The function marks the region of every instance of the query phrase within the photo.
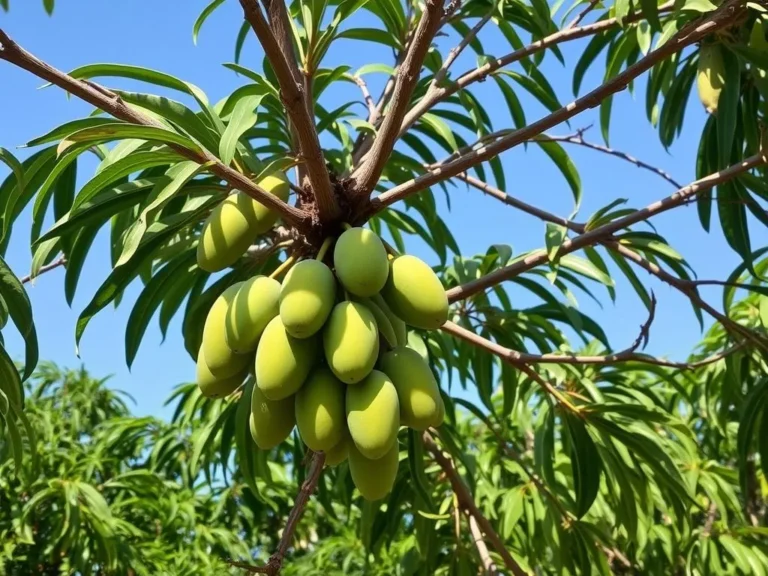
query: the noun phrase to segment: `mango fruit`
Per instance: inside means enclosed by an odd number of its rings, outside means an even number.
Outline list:
[[[237,354],[230,349],[226,340],[226,319],[228,311],[242,283],[236,283],[226,289],[215,301],[210,310],[204,323],[201,348],[205,364],[213,376],[220,379],[226,378],[242,372],[249,360],[250,355]]]
[[[357,301],[363,305],[371,312],[374,317],[379,333],[383,338],[389,348],[397,346],[397,336],[389,318],[379,306],[370,298],[360,298],[359,301],[356,297],[355,301]]]
[[[390,264],[390,273],[386,284],[381,293],[389,308],[408,325],[418,328],[427,329],[437,329],[448,320],[448,300],[444,289],[438,277],[428,265],[416,257],[409,255],[403,255],[392,260]]]
[[[424,431],[437,420],[441,399],[438,385],[429,366],[415,350],[407,347],[397,347],[382,356],[380,365],[382,370],[392,381],[397,391],[400,410],[400,423],[415,430]]]
[[[230,195],[213,210],[204,224],[197,248],[197,261],[200,268],[209,272],[215,272],[230,266],[240,258],[258,236],[271,228],[277,220],[277,214],[241,191]],[[288,199],[290,188],[287,180],[284,175],[277,173],[265,178],[258,183],[264,189],[284,201]]]
[[[395,442],[391,448],[379,459],[370,459],[357,450],[354,445],[349,447],[349,466],[352,480],[364,499],[371,501],[378,500],[387,495],[392,489],[396,479],[399,463],[399,445]]]
[[[231,302],[226,315],[225,328],[226,341],[231,350],[238,353],[242,353],[255,350],[259,339],[268,322],[279,314],[279,304],[280,284],[277,280],[264,276],[256,276],[242,283]]]
[[[252,437],[254,441],[261,450],[269,450],[282,442],[289,436],[295,425],[294,406],[294,396],[289,396],[280,400],[272,401],[265,396],[258,386],[254,386],[251,398],[251,412],[249,424]]]
[[[329,267],[317,260],[304,260],[293,266],[286,275],[281,288],[279,306],[279,313],[286,330],[295,338],[306,338],[310,337],[319,331],[325,323],[333,307],[335,299],[336,282],[333,274]]]
[[[407,347],[414,350],[422,357],[425,362],[429,363],[429,357],[428,350],[423,338],[418,333],[414,331],[409,331],[407,337]]]
[[[347,291],[357,296],[368,297],[378,293],[383,287],[389,273],[387,254],[381,239],[373,231],[357,227],[346,230],[338,239],[334,249],[333,260],[337,277]]]
[[[341,440],[334,446],[330,449],[325,451],[326,458],[325,459],[325,466],[334,467],[346,460],[348,456],[351,440],[345,425]]]
[[[318,344],[316,339],[301,339],[295,338],[288,334],[282,323],[280,316],[276,316],[267,325],[262,334],[257,350],[255,360],[255,373],[257,385],[267,398],[274,401],[282,399],[292,395],[300,389],[316,362],[318,354]]]
[[[348,430],[355,446],[365,457],[373,460],[383,457],[396,441],[400,423],[400,410],[397,390],[389,377],[381,371],[373,370],[363,381],[354,386],[348,386],[346,390],[346,413]]]
[[[434,427],[438,427],[442,425],[445,419],[446,409],[444,401],[441,394],[439,400],[438,411],[435,417],[435,420],[430,425]]]
[[[355,384],[367,376],[373,368],[377,358],[379,350],[378,329],[372,312],[362,304],[353,302],[342,302],[334,307],[323,333],[323,342],[326,360],[333,373],[343,382],[349,384]]]
[[[346,426],[345,419],[345,385],[337,379],[327,367],[317,367],[295,395],[295,417],[301,437],[307,447],[314,451],[326,451],[331,449],[341,441]]]
[[[697,78],[697,88],[700,99],[706,110],[710,114],[716,114],[719,100],[725,81],[725,68],[720,46],[713,44],[702,44],[700,48],[699,54]]]
[[[395,336],[397,345],[404,345],[407,341],[407,327],[404,321],[392,312],[381,294],[376,294],[369,299],[378,306],[387,317],[393,329]]]
[[[210,398],[222,398],[232,393],[243,381],[245,377],[245,369],[236,375],[223,378],[218,378],[212,374],[205,362],[201,348],[198,354],[196,368],[196,380],[199,388],[203,396]]]

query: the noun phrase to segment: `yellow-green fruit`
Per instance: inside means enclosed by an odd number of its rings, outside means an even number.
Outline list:
[[[277,214],[241,191],[230,195],[212,211],[204,225],[197,248],[197,261],[200,268],[209,272],[219,271],[234,263],[248,248],[259,234],[266,232],[273,226],[277,218]],[[275,174],[260,181],[259,185],[268,192],[285,201],[289,194],[289,185],[283,174]]]
[[[382,371],[374,370],[364,380],[355,386],[348,386],[346,392],[346,410],[348,430],[356,447],[366,458],[375,459],[380,458],[395,444],[400,423],[400,410],[397,391],[390,378]]]
[[[250,355],[238,354],[229,348],[226,339],[226,319],[228,311],[242,283],[236,283],[226,289],[216,300],[210,309],[204,324],[201,349],[205,363],[212,374],[217,378],[226,378],[239,373],[243,370],[251,357]]]
[[[379,332],[390,349],[391,348],[397,346],[397,337],[394,329],[388,317],[378,305],[370,298],[363,298],[359,300],[373,315]]]
[[[279,303],[280,285],[277,280],[264,276],[256,276],[242,283],[234,297],[228,309],[225,325],[227,345],[234,351],[241,353],[255,350],[259,339],[268,322],[279,314]]]
[[[372,312],[362,304],[351,302],[342,302],[334,307],[323,333],[323,342],[326,360],[333,373],[343,382],[349,384],[354,384],[360,381],[370,373],[377,359],[379,348],[378,329]]]
[[[295,424],[294,407],[294,395],[274,402],[268,399],[258,387],[254,385],[251,400],[250,430],[253,439],[259,448],[266,450],[273,448],[285,440],[290,434]]]
[[[400,410],[400,420],[402,424],[419,431],[426,430],[436,419],[439,412],[440,394],[438,385],[429,366],[417,352],[407,347],[398,347],[383,355],[381,362],[381,369],[392,381],[397,391]]]
[[[270,321],[263,332],[257,349],[255,361],[255,373],[257,385],[269,400],[279,400],[292,395],[299,390],[316,362],[318,354],[317,339],[297,339],[287,333],[279,316]]]
[[[334,446],[325,452],[325,466],[334,467],[347,459],[351,442],[345,426],[341,440]]]
[[[380,499],[387,495],[392,489],[396,479],[399,462],[399,447],[396,442],[380,459],[368,459],[353,446],[349,446],[349,466],[352,479],[355,485],[365,499],[371,501]]]
[[[717,112],[719,98],[723,88],[725,80],[725,69],[720,46],[712,44],[701,46],[699,54],[697,81],[698,93],[701,101],[708,113],[713,114]]]
[[[387,254],[381,239],[373,231],[363,228],[350,228],[340,235],[334,249],[334,265],[337,276],[346,290],[355,295],[365,297],[371,296],[377,293],[383,288],[389,273]]]
[[[196,380],[202,395],[211,398],[221,398],[230,394],[243,382],[245,375],[245,369],[236,375],[223,378],[218,378],[213,375],[206,364],[201,350],[198,354],[196,369]]]
[[[390,275],[381,293],[391,310],[407,324],[421,329],[436,329],[443,325],[448,319],[448,300],[444,289],[439,279],[429,266],[418,258],[408,255],[398,257],[391,261]]]
[[[431,426],[436,427],[440,427],[443,423],[445,418],[445,414],[446,410],[444,401],[440,394],[439,399],[438,411],[433,422],[432,421]]]
[[[279,313],[287,331],[296,338],[307,338],[319,331],[326,321],[334,305],[336,285],[334,276],[330,268],[318,260],[305,260],[293,266],[287,274],[283,282],[280,294]]]
[[[404,321],[392,312],[381,294],[376,294],[371,297],[371,301],[378,306],[387,317],[394,331],[396,339],[397,345],[404,345],[407,341],[407,327]]]
[[[300,390],[296,393],[295,410],[295,415],[300,435],[307,447],[314,451],[328,451],[341,441],[346,426],[345,419],[345,386],[325,367],[320,367],[314,370]]]
[[[262,234],[271,229],[277,220],[278,214],[257,201],[253,200],[250,215],[253,221],[253,228],[256,234]],[[283,201],[287,201],[290,193],[290,186],[288,180],[284,174],[276,172],[260,180],[258,184],[261,188]]]
[[[422,337],[418,333],[414,331],[409,331],[407,338],[407,347],[414,350],[422,357],[424,361],[428,363],[429,361],[428,349]]]

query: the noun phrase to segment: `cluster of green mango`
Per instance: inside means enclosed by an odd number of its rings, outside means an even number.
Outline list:
[[[353,481],[365,499],[380,499],[391,490],[397,472],[399,457],[397,435],[401,424],[420,431],[442,423],[445,409],[438,385],[425,358],[407,344],[407,326],[422,329],[436,329],[448,319],[448,301],[442,284],[429,266],[414,256],[389,256],[381,239],[369,229],[349,228],[336,239],[330,267],[323,262],[332,240],[327,240],[317,259],[300,260],[287,273],[282,284],[272,277],[258,276],[229,287],[214,303],[205,322],[197,370],[198,385],[205,396],[220,397],[233,393],[250,371],[256,379],[251,402],[250,432],[261,449],[271,449],[286,439],[296,425],[306,447],[326,454],[326,465],[334,466],[348,458]]]

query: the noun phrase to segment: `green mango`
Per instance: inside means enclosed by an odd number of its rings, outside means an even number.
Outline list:
[[[294,408],[294,396],[289,396],[280,400],[274,401],[268,399],[258,387],[254,385],[251,400],[251,412],[249,422],[251,434],[254,441],[260,449],[267,450],[275,447],[288,438],[295,425]]]
[[[231,350],[241,353],[255,350],[259,339],[268,322],[279,314],[279,304],[280,284],[277,280],[264,276],[256,276],[242,283],[235,295],[228,309],[225,324],[225,333],[226,341]]]
[[[333,256],[334,265],[337,277],[347,291],[357,296],[368,297],[378,293],[383,288],[389,273],[389,268],[386,250],[380,238],[373,231],[362,228],[350,228],[340,235],[336,243]]]
[[[380,363],[381,369],[391,380],[397,390],[400,410],[400,420],[402,424],[416,430],[423,431],[435,422],[439,413],[441,399],[438,385],[429,366],[417,352],[407,347],[397,347],[383,355]]]
[[[206,364],[201,350],[198,354],[196,368],[196,381],[203,396],[210,398],[222,398],[229,395],[237,389],[244,380],[247,371],[243,369],[240,373],[224,378],[218,378],[212,374],[210,370]]]
[[[438,277],[428,265],[416,257],[408,255],[403,255],[392,260],[389,277],[385,286],[381,293],[389,308],[408,325],[428,330],[440,328],[448,319],[448,300],[444,289]]]
[[[296,420],[301,437],[307,447],[314,451],[328,451],[341,441],[346,426],[345,417],[345,385],[337,379],[327,367],[317,367],[296,394],[295,409]]]
[[[375,459],[381,458],[396,441],[400,423],[400,410],[397,390],[389,377],[384,373],[374,369],[363,381],[354,386],[348,386],[346,390],[346,406],[347,426],[354,444],[366,458]]]
[[[304,260],[293,266],[286,275],[281,288],[279,307],[280,316],[285,327],[289,334],[296,338],[309,338],[320,330],[326,322],[335,302],[336,282],[332,272],[329,267],[317,260]]]
[[[201,348],[206,366],[215,377],[221,379],[233,376],[243,371],[252,356],[245,354],[237,354],[228,346],[226,338],[226,319],[228,311],[242,283],[236,283],[229,287],[216,299],[208,313],[204,324]]]
[[[391,492],[395,482],[399,465],[399,447],[396,441],[386,453],[380,459],[369,459],[356,449],[354,445],[349,447],[349,468],[353,482],[365,500],[372,501],[379,500]]]
[[[372,312],[362,304],[353,302],[342,302],[334,307],[323,333],[323,342],[326,360],[333,373],[343,382],[349,384],[355,384],[367,376],[373,368],[377,358],[379,349],[378,329]]]
[[[279,315],[268,323],[262,335],[257,349],[255,361],[255,373],[257,385],[269,400],[279,400],[292,395],[300,389],[318,359],[318,343],[315,338],[305,339],[294,338],[286,332]]]

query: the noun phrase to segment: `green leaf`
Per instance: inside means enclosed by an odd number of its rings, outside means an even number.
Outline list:
[[[717,171],[717,135],[715,118],[710,116],[704,126],[698,149],[696,163],[696,178],[699,179],[704,177]],[[712,193],[705,193],[697,196],[697,211],[701,224],[705,231],[709,232],[712,206]]]
[[[545,236],[547,252],[550,262],[556,262],[556,258],[559,250],[563,242],[567,237],[567,228],[561,225],[550,222],[546,222],[546,232]]]
[[[256,110],[265,96],[263,94],[243,98],[239,100],[235,106],[220,142],[219,147],[219,156],[224,164],[230,165],[234,157],[237,144],[240,138],[244,133],[255,125],[258,116]]]
[[[174,215],[162,221],[152,224],[147,230],[133,257],[127,264],[114,268],[108,277],[101,285],[92,299],[80,315],[76,327],[76,342],[78,346],[83,333],[93,316],[114,300],[139,273],[144,266],[152,261],[157,248],[169,239],[181,229],[198,219],[200,215],[209,209],[214,202],[209,201],[192,210]]]
[[[337,34],[334,39],[350,39],[378,43],[395,49],[399,47],[399,43],[395,37],[383,30],[372,28],[354,28],[342,31]]]
[[[717,131],[718,169],[727,168],[731,163],[733,146],[739,109],[739,104],[741,88],[740,75],[741,74],[739,61],[734,54],[717,46],[712,46],[711,50],[719,50],[722,56],[725,71],[724,86],[718,102],[716,123]]]
[[[8,166],[13,172],[16,178],[16,185],[19,197],[23,194],[25,183],[25,175],[23,166],[15,156],[11,152],[0,146],[0,160]]]
[[[611,287],[615,286],[615,282],[608,274],[601,270],[590,261],[571,254],[567,254],[559,259],[559,265],[573,271],[581,275]]]
[[[555,164],[564,176],[572,191],[575,203],[574,212],[578,211],[581,203],[582,196],[581,181],[579,173],[576,167],[565,150],[556,142],[551,141],[537,140],[536,142]]]
[[[747,465],[755,429],[761,416],[766,420],[768,412],[768,379],[763,378],[751,391],[744,401],[739,423],[737,441],[739,472],[742,494],[748,494],[747,485]],[[740,382],[731,385],[741,386]]]
[[[10,357],[2,344],[0,344],[0,388],[12,405],[16,405],[19,409],[23,408],[24,400],[24,392],[22,382],[19,374],[13,361]]]
[[[727,242],[734,251],[741,256],[750,271],[755,275],[752,262],[752,252],[746,212],[740,193],[733,182],[726,182],[717,187],[717,200],[718,212],[722,229]]]
[[[164,128],[152,126],[146,126],[123,123],[109,123],[103,125],[84,128],[67,136],[59,145],[57,150],[60,155],[75,144],[90,143],[99,143],[123,139],[137,139],[155,141],[171,145],[175,144],[200,153],[200,147],[188,137]]]
[[[223,4],[225,0],[214,0],[205,7],[196,20],[193,27],[193,42],[196,46],[199,33],[203,25],[208,18],[217,8]]]
[[[100,172],[86,184],[82,188],[73,202],[72,211],[75,211],[93,198],[106,187],[120,179],[136,172],[150,168],[175,163],[183,159],[177,153],[170,151],[157,150],[153,151],[140,151],[119,160]]]
[[[602,461],[593,440],[590,436],[583,421],[569,412],[564,412],[563,417],[571,442],[571,451],[570,455],[574,478],[574,488],[576,495],[576,518],[582,518],[592,506],[598,494],[602,469]]]
[[[424,472],[424,448],[422,439],[420,433],[412,429],[408,429],[408,464],[411,477],[415,491],[422,503],[424,512],[433,513],[435,509],[430,494],[430,488],[428,480]]]
[[[12,321],[25,341],[25,365],[22,380],[29,378],[37,365],[38,359],[38,344],[36,332],[33,320],[31,304],[21,282],[0,256],[0,295],[7,306]]]

